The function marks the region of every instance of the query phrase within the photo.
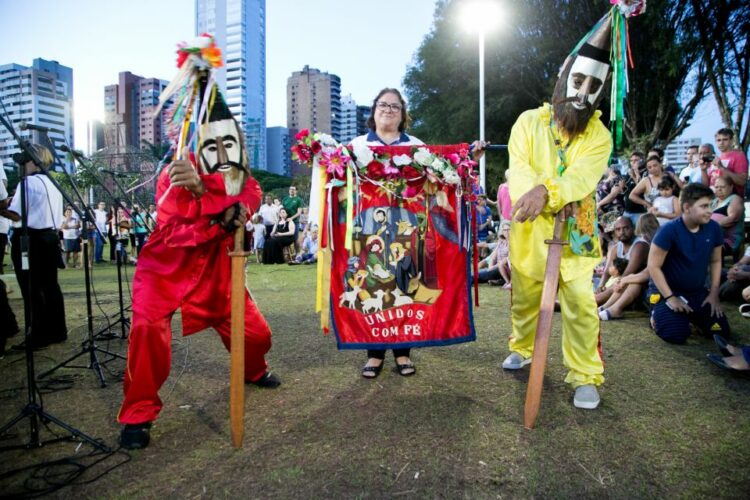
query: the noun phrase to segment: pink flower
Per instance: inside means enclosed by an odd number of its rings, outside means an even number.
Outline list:
[[[405,198],[412,198],[416,197],[419,193],[419,191],[417,187],[413,186],[408,186],[407,188],[403,190],[402,195]]]
[[[460,158],[458,154],[454,153],[453,153],[445,155],[445,156],[450,162],[451,164],[456,165],[460,162]]]
[[[303,140],[303,139],[309,135],[309,129],[302,129],[295,135],[295,139],[299,141]]]
[[[320,159],[320,165],[325,168],[328,173],[337,178],[342,179],[344,176],[346,166],[349,160],[347,156],[343,154],[341,148],[339,148],[332,153],[323,152]]]
[[[398,176],[400,172],[398,168],[393,165],[389,163],[385,165],[384,166],[384,174],[387,176]]]

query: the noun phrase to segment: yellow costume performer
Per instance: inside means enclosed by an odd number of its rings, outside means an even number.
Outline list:
[[[552,238],[555,214],[570,202],[579,202],[576,224],[585,238],[587,233],[592,243],[585,256],[574,254],[575,244],[564,247],[560,270],[559,298],[562,312],[562,345],[564,364],[569,370],[565,381],[576,387],[591,384],[598,386],[603,383],[603,364],[599,350],[599,322],[592,284],[592,271],[601,258],[599,245],[595,238],[596,213],[592,195],[607,166],[612,147],[611,135],[599,118],[601,112],[597,111],[591,116],[584,131],[569,141],[551,121],[553,117],[552,105],[547,105],[524,112],[513,126],[508,147],[510,158],[508,181],[511,198],[514,204],[524,194],[539,185],[544,185],[548,193],[547,204],[536,220],[511,224],[510,247],[510,260],[513,264],[512,315],[512,335],[509,342],[509,349],[528,359],[532,354],[548,249],[543,240]],[[566,168],[561,174],[559,149],[564,149]],[[560,140],[560,148],[554,142]]]

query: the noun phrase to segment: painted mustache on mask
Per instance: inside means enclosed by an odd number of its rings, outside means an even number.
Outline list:
[[[208,167],[209,173],[214,173],[217,171],[229,171],[231,168],[235,168],[239,170],[245,170],[239,163],[231,161],[226,161],[228,162],[217,163],[213,165]]]

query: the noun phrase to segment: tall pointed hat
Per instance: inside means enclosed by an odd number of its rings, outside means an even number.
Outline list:
[[[628,90],[627,62],[633,67],[628,38],[627,20],[644,12],[646,8],[646,0],[610,0],[612,7],[577,44],[566,60],[565,67],[570,59],[580,56],[589,58],[608,65],[613,74],[612,81],[610,105],[610,127],[613,137],[613,142],[615,151],[622,143],[622,132],[624,117],[624,100]]]

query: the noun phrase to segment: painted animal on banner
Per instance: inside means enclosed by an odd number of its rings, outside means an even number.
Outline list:
[[[355,307],[358,293],[361,291],[361,286],[355,285],[351,291],[345,291],[341,294],[339,303],[339,307],[341,307],[346,303],[348,304],[347,308],[354,309]]]
[[[391,291],[391,293],[394,298],[394,302],[393,306],[395,307],[412,304],[414,302],[412,298],[406,295],[402,295],[403,293],[400,289],[397,288]]]
[[[417,275],[409,280],[408,293],[412,298],[414,302],[420,303],[433,304],[441,294],[442,290],[430,288],[420,282],[421,273],[420,271]]]
[[[374,297],[369,298],[362,301],[362,312],[366,314],[372,311],[378,312],[378,311],[382,312],[383,304],[383,298],[386,292],[382,290],[377,290],[373,292]]]

